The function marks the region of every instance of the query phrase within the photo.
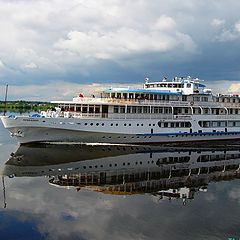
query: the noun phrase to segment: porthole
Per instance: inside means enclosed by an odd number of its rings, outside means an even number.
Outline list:
[[[87,125],[87,123],[86,123],[83,125]]]
[[[128,125],[131,126],[131,124]]]
[[[83,166],[83,169],[86,169],[86,166]]]
[[[89,166],[90,170],[92,167],[93,166]]]
[[[104,126],[104,123],[100,124],[103,126]]]
[[[101,168],[103,168],[103,165],[100,165]]]
[[[143,124],[140,125],[143,126]]]
[[[95,167],[96,168],[98,168],[97,164]]]
[[[127,164],[128,165],[130,165],[129,161]]]
[[[93,126],[93,123],[90,123],[91,126]]]
[[[96,123],[96,126],[99,126],[99,123]]]
[[[123,125],[126,126],[126,123]]]
[[[109,167],[112,167],[112,164],[109,164]]]
[[[113,123],[111,123],[111,126],[113,126]]]
[[[139,124],[136,125],[139,126]]]
[[[118,123],[115,125],[118,126]]]

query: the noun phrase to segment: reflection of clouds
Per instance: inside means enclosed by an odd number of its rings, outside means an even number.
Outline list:
[[[205,196],[205,200],[209,202],[213,202],[216,201],[216,196],[212,193],[206,193]]]
[[[230,199],[237,201],[240,203],[240,187],[234,187],[236,188],[232,188],[229,192],[228,195]]]
[[[107,195],[86,190],[82,190],[78,193],[72,189],[67,189],[57,188],[48,184],[48,178],[17,178],[11,179],[11,187],[7,188],[8,204],[9,209],[20,211],[26,220],[37,221],[37,226],[40,233],[47,236],[47,239],[114,239],[118,240],[125,239],[187,239],[200,239],[203,235],[210,239],[211,237],[220,238],[224,235],[232,233],[236,234],[240,234],[240,230],[232,226],[233,213],[237,213],[233,202],[229,202],[221,198],[230,184],[224,183],[224,190],[216,191],[215,187],[222,184],[214,184],[211,191],[210,201],[206,201],[205,196],[210,193],[199,194],[199,196],[184,207],[180,201],[164,201],[159,204],[154,203],[149,195],[119,196]],[[216,219],[216,212],[218,212],[218,216]],[[233,219],[239,222],[239,219]]]

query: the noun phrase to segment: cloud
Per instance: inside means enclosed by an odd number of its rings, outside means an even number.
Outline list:
[[[214,27],[220,27],[224,25],[225,24],[225,20],[224,19],[220,19],[216,18],[211,21],[211,25]]]
[[[165,1],[161,0],[151,1],[146,0],[126,1],[117,0],[111,1],[107,0],[71,1],[58,0],[46,1],[8,1],[0,0],[0,27],[1,31],[0,46],[0,58],[5,67],[0,69],[0,81],[6,81],[20,84],[46,83],[59,79],[71,82],[81,81],[90,82],[95,82],[100,75],[105,81],[127,81],[131,78],[135,83],[139,78],[144,78],[146,74],[152,73],[155,77],[161,74],[166,75],[189,74],[194,73],[212,79],[216,79],[218,74],[222,75],[221,79],[236,79],[240,76],[238,64],[239,60],[239,11],[240,3],[232,0],[231,4],[225,2],[209,1],[207,10],[205,3],[188,0],[181,4],[176,0]],[[218,73],[209,67],[218,63]],[[212,59],[211,66],[205,59]],[[220,51],[222,58],[217,57]],[[126,76],[130,76],[127,80],[123,80]],[[201,17],[204,11],[204,18]],[[231,59],[236,59],[232,63]]]
[[[139,53],[150,52],[162,52],[171,51],[178,46],[188,46],[182,49],[186,52],[192,52],[196,47],[196,45],[189,35],[178,32],[174,32],[169,35],[165,30],[167,31],[172,28],[175,22],[170,18],[164,16],[163,19],[158,19],[152,30],[144,32],[129,28],[120,28],[113,32],[85,32],[73,31],[69,32],[66,39],[59,39],[54,45],[55,48],[59,50],[65,50],[67,54],[76,54],[83,58],[112,59]]]
[[[24,65],[23,67],[26,68],[31,69],[35,69],[39,67],[34,63],[32,62],[29,63]]]
[[[90,96],[93,94],[97,96],[100,91],[109,88],[109,87],[142,88],[144,80],[143,81],[130,84],[128,83],[123,84],[115,83],[100,83],[82,84],[64,81],[63,80],[53,81],[46,84],[39,85],[41,84],[15,85],[9,85],[8,100],[25,100],[40,101],[63,100],[72,100],[72,98],[82,92],[86,96]],[[208,88],[212,89],[214,93],[221,93],[230,94],[228,93],[240,94],[240,84],[236,81],[232,81],[222,80],[220,81],[213,81],[205,82]],[[0,96],[4,96],[5,92],[5,86],[0,84]]]

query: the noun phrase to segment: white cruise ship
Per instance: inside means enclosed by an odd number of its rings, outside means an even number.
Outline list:
[[[59,106],[53,111],[42,112],[31,116],[2,116],[1,119],[5,127],[10,131],[12,136],[16,137],[20,143],[37,142],[72,142],[95,143],[124,143],[135,144],[170,143],[227,140],[234,140],[240,138],[240,97],[237,95],[214,95],[211,90],[206,88],[198,78],[194,79],[190,77],[182,78],[175,78],[171,80],[164,79],[158,82],[152,82],[148,79],[146,79],[142,89],[130,88],[109,88],[99,93],[99,97],[84,97],[82,93],[71,101],[53,101]]]

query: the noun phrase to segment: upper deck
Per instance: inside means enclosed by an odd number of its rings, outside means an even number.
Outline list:
[[[127,88],[110,88],[105,90],[101,92],[102,96],[110,96],[113,98],[120,97],[121,93],[123,94],[123,98],[134,98],[134,94],[138,96],[136,97],[141,97],[142,94],[149,94],[170,95],[174,94],[179,95],[204,94],[208,94],[208,95],[212,93],[211,89],[206,89],[206,86],[200,83],[200,80],[197,78],[193,78],[189,77],[183,78],[184,77],[180,78],[175,77],[175,78],[171,80],[167,80],[165,77],[162,81],[156,82],[150,82],[148,78],[145,79],[145,84],[144,82],[143,88],[139,89]]]

